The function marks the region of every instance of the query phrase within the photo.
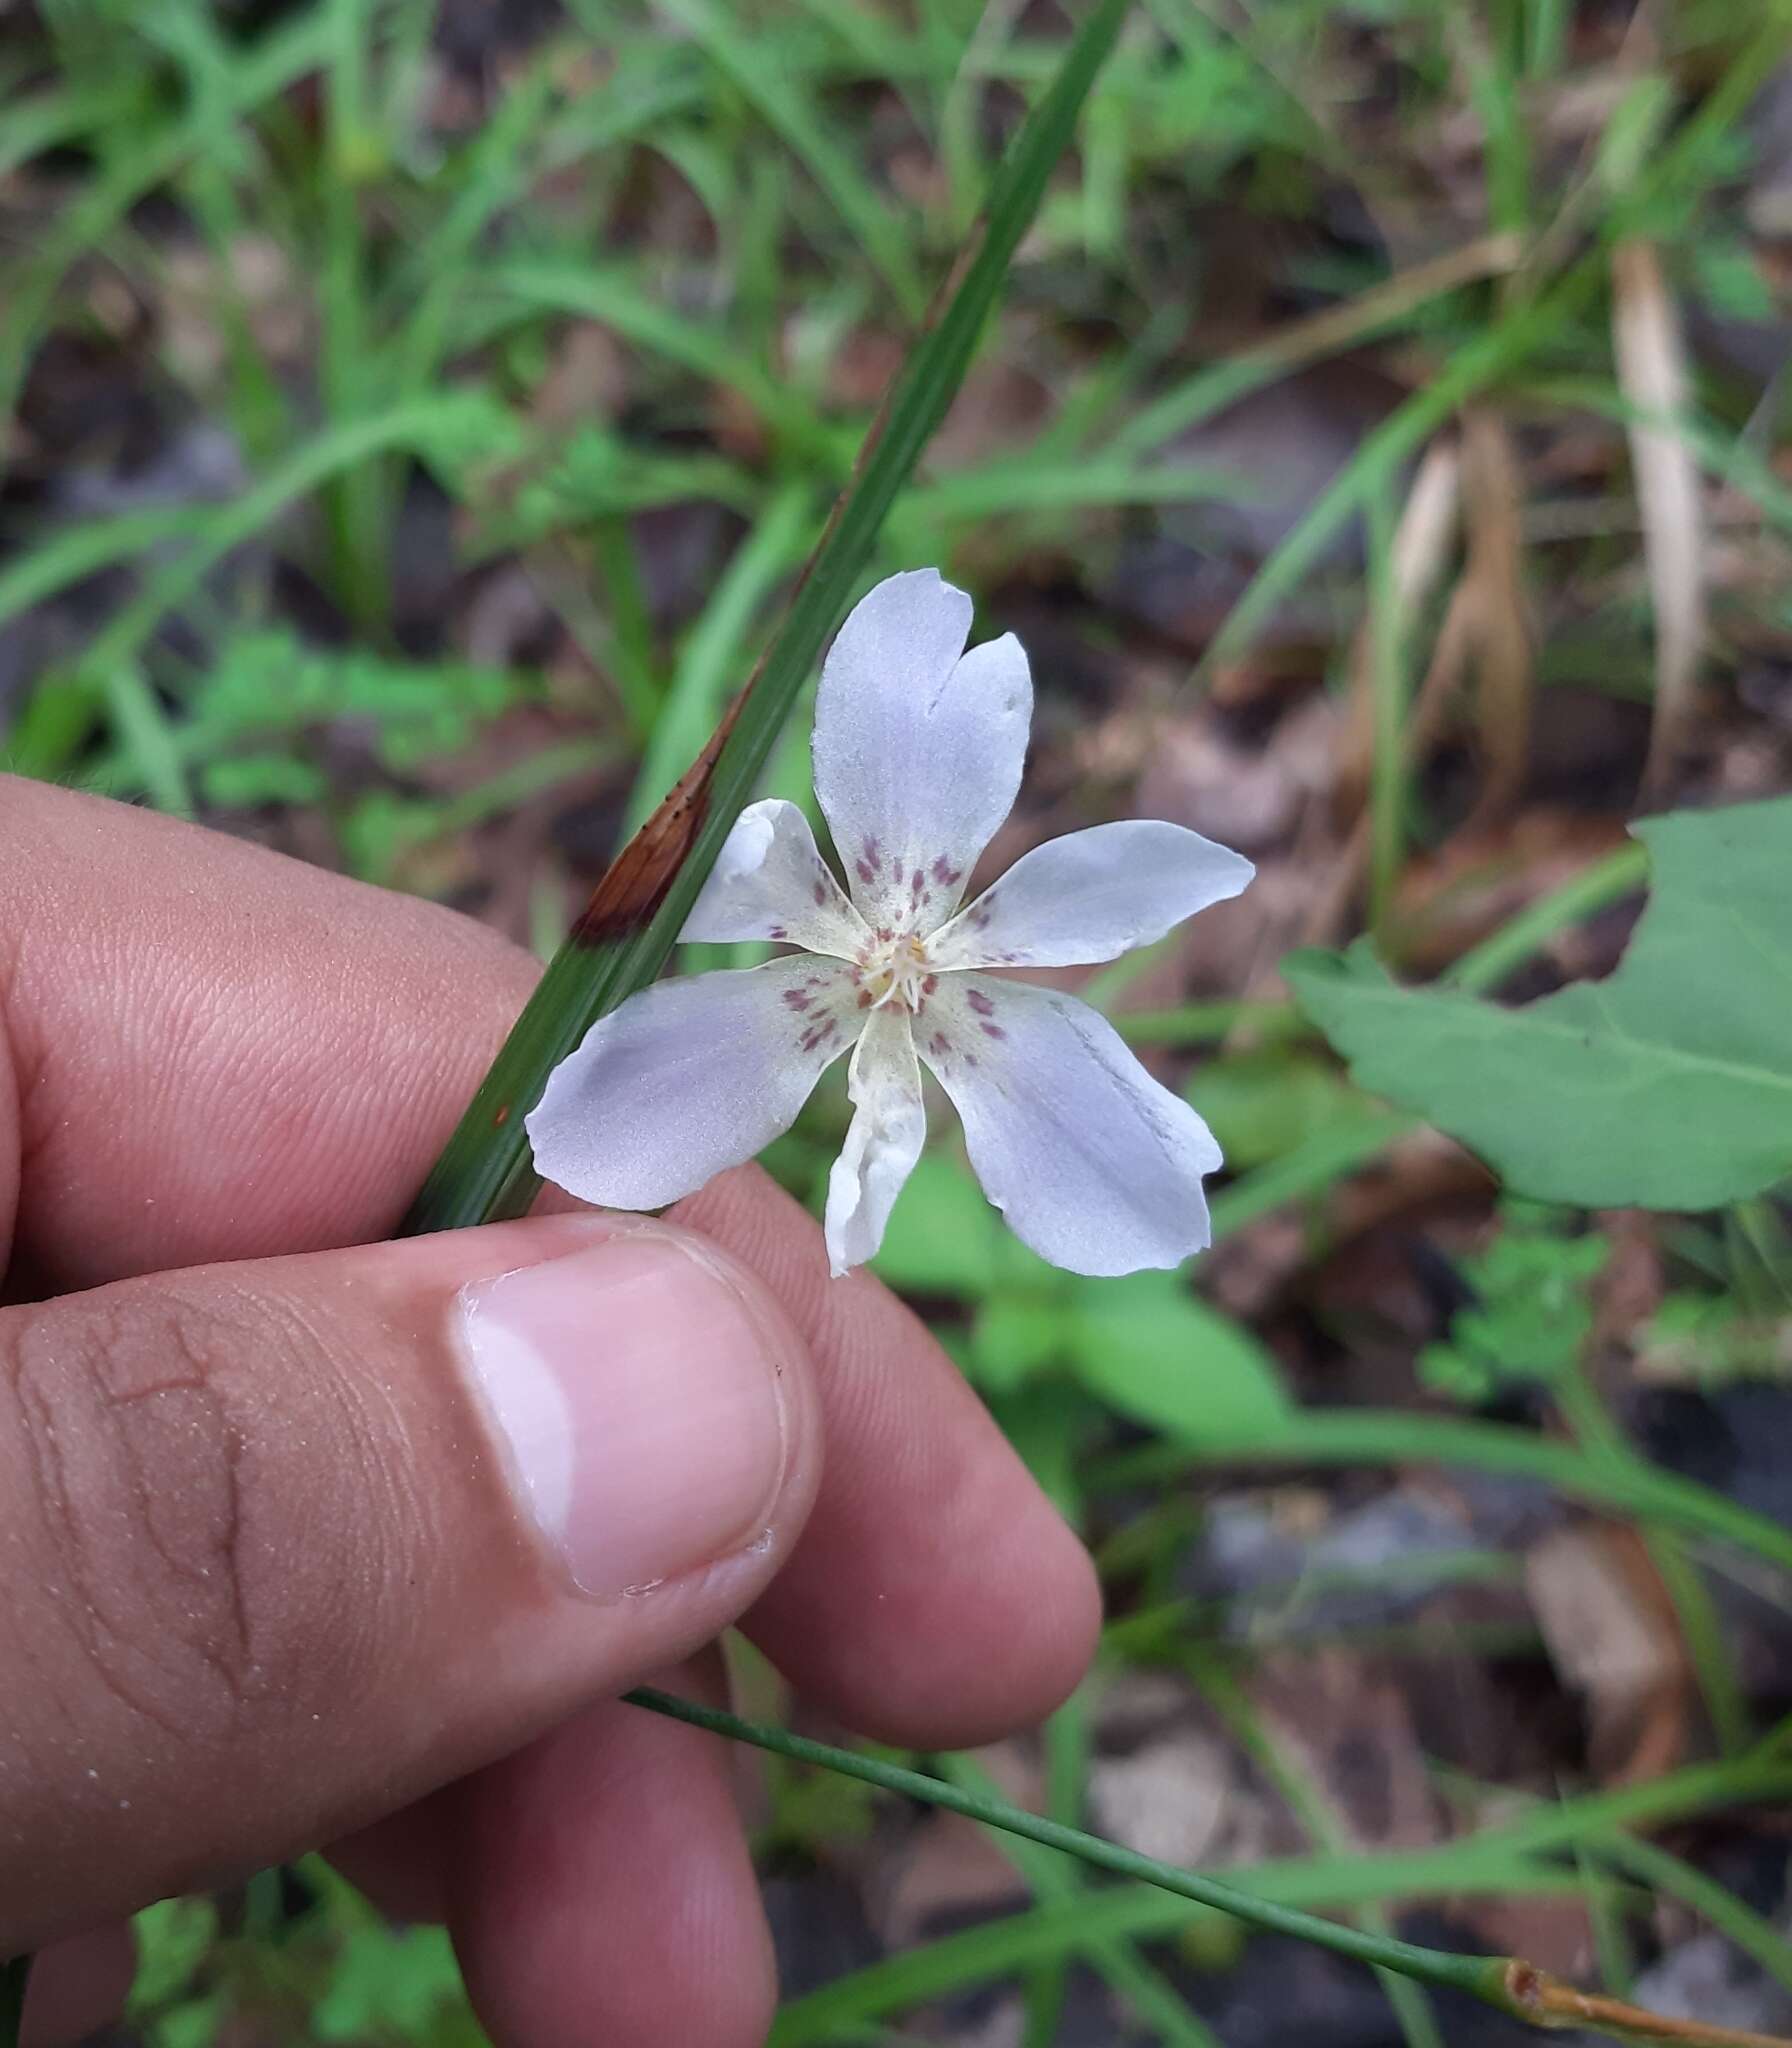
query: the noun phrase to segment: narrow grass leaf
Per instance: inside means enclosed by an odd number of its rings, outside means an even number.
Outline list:
[[[995,182],[981,234],[963,252],[937,318],[914,349],[868,438],[857,472],[752,680],[698,763],[612,869],[573,936],[556,956],[405,1221],[408,1232],[448,1228],[522,1214],[539,1186],[522,1124],[554,1066],[576,1046],[592,1023],[658,974],[740,808],[750,799],[800,691],[871,557],[877,534],[969,369],[979,337],[1125,11],[1125,0],[1103,0],[1085,17],[1050,87],[1038,101]]]

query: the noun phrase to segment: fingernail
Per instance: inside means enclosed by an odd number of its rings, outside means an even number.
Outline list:
[[[763,1530],[781,1483],[785,1459],[782,1343],[718,1266],[674,1236],[646,1228],[469,1288],[459,1298],[465,1352],[518,1501],[583,1592],[607,1597],[671,1578],[740,1550]]]

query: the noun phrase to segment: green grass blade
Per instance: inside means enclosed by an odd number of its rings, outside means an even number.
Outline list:
[[[712,772],[706,809],[664,894],[644,923],[594,944],[575,937],[556,956],[405,1221],[410,1233],[457,1227],[524,1213],[539,1185],[522,1125],[554,1066],[573,1049],[593,1022],[658,974],[739,810],[749,800],[793,705],[870,559],[879,530],[962,382],[1012,261],[1125,12],[1125,0],[1102,0],[1084,19],[1053,81],[1028,118],[992,190],[982,233],[961,257],[959,277],[935,323],[915,347],[861,456],[860,465],[765,656]]]
[[[745,642],[754,618],[783,578],[798,566],[814,527],[815,498],[806,483],[787,484],[773,497],[754,529],[739,547],[687,637],[670,688],[647,745],[625,817],[625,830],[638,830],[701,747],[725,708],[736,651]]]
[[[230,120],[243,118],[317,68],[327,44],[323,21],[313,14],[270,32],[238,65],[225,103],[204,105],[122,156],[44,231],[26,264],[12,275],[0,324],[0,413],[11,412],[29,354],[63,276],[81,256],[105,237],[143,196],[174,175],[191,157],[222,144],[222,127]]]
[[[1773,1924],[1720,1883],[1658,1845],[1621,1832],[1591,1843],[1592,1854],[1697,1912],[1785,1989],[1792,1992],[1792,1944]]]
[[[17,772],[54,780],[84,740],[112,677],[132,663],[168,613],[192,596],[226,555],[258,533],[292,503],[356,464],[398,448],[422,453],[437,448],[457,417],[464,423],[475,416],[470,408],[455,409],[439,396],[332,427],[305,444],[242,496],[206,516],[190,547],[152,577],[139,596],[120,610],[79,658],[72,675],[39,685],[13,737],[11,764]],[[109,537],[128,531],[122,518],[98,530]],[[76,536],[68,536],[68,559],[77,559]]]
[[[1585,1839],[1604,1847],[1610,1832],[1748,1804],[1792,1790],[1792,1771],[1697,1765],[1649,1782],[1525,1812],[1515,1821],[1433,1847],[1287,1859],[1230,1869],[1229,1882],[1253,1895],[1311,1911],[1336,1911],[1373,1903],[1504,1893],[1522,1897],[1579,1896],[1580,1880],[1568,1867],[1535,1860]],[[843,1976],[784,2006],[772,2034],[773,2048],[823,2048],[843,2025],[861,2023],[1024,1969],[1073,1945],[1120,1937],[1143,1941],[1169,1939],[1200,1917],[1203,1909],[1191,1901],[1145,1885],[1084,1892],[945,1937]]]
[[[780,37],[758,40],[729,20],[729,11],[710,0],[663,0],[665,11],[688,30],[716,66],[752,104],[808,170],[841,219],[891,287],[904,314],[917,319],[925,309],[926,294],[901,225],[821,119],[813,105],[793,88]]]

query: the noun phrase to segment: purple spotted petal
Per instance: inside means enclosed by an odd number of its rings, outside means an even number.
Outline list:
[[[850,614],[827,657],[818,691],[813,747],[816,791],[842,859],[853,900],[873,929],[932,931],[956,910],[970,869],[1008,813],[1018,789],[1031,715],[1031,687],[1025,655],[1011,634],[959,656],[973,616],[970,599],[930,569],[892,577],[874,588]]]
[[[1249,860],[1185,828],[1164,821],[1136,820],[1101,825],[1052,840],[1025,855],[929,942],[929,957],[943,970],[1011,965],[1034,967],[1099,963],[1156,940],[1196,912],[1240,893],[1255,873]]]
[[[657,1208],[693,1192],[722,1170],[750,1159],[790,1126],[825,1068],[854,1042],[864,1022],[856,986],[844,966],[805,953],[762,966],[661,982],[634,995],[592,1028],[578,1049],[554,1069],[539,1106],[526,1119],[537,1168],[544,1177],[586,1201],[626,1209]]]
[[[807,819],[793,803],[773,799],[751,804],[740,814],[680,935],[686,941],[728,942],[762,940],[794,944],[809,951],[849,959],[856,958],[869,933],[817,850]]]
[[[1202,1181],[1222,1164],[1220,1150],[1195,1110],[1148,1075],[1104,1018],[1072,997],[1017,982],[969,973],[943,975],[914,1022],[916,1050],[940,1080],[962,1119],[971,1162],[987,1194],[1022,1241],[1055,1265],[1083,1274],[1107,1275],[1174,1266],[1209,1243],[1210,1225]]]

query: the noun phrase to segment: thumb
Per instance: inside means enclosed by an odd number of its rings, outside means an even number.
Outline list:
[[[749,1605],[787,1552],[812,1499],[820,1452],[808,1360],[764,1286],[702,1239],[658,1222],[568,1215],[353,1250],[189,1269],[0,1312],[0,1892],[0,1955],[332,1838],[526,1741],[579,1703],[683,1657]]]

